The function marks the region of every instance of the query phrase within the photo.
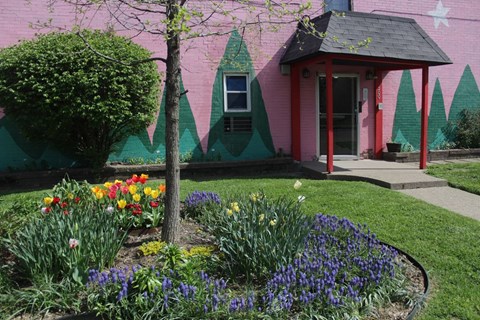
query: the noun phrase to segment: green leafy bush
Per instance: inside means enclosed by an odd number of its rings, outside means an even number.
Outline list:
[[[82,31],[83,38],[98,52],[123,62],[117,63],[108,60],[88,49],[83,41],[78,35],[70,33],[52,33],[3,49],[0,53],[0,104],[8,115],[12,116],[28,138],[51,142],[62,151],[75,154],[88,165],[95,167],[103,166],[116,143],[129,135],[137,132],[151,123],[158,109],[159,75],[155,62],[136,64],[131,62],[150,58],[149,52],[126,38],[98,31]]]
[[[480,109],[473,111],[465,109],[460,112],[458,120],[454,129],[456,146],[460,148],[480,148]]]
[[[224,253],[225,267],[231,275],[244,275],[248,278],[263,278],[273,271],[285,264],[291,263],[297,254],[301,253],[304,247],[304,240],[310,230],[312,218],[303,214],[298,201],[289,200],[284,197],[272,200],[267,199],[263,193],[256,193],[246,197],[238,197],[226,202],[225,206],[210,214],[203,216],[202,221],[216,238],[220,251]]]

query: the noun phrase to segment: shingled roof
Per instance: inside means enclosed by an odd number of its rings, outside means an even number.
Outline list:
[[[311,20],[319,33],[327,32],[327,36],[323,38],[308,33],[303,26],[297,30],[281,60],[280,64],[287,64],[303,60],[323,54],[345,54],[369,57],[397,59],[425,63],[430,66],[448,64],[452,63],[448,57],[440,48],[413,19],[399,17],[356,12],[339,13],[329,12]],[[366,47],[360,47],[356,52],[349,49],[350,44],[358,47],[358,43],[367,39],[371,37],[371,43]]]

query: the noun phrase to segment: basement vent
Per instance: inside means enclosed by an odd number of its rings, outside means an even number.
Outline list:
[[[248,132],[248,133],[252,132],[252,118],[250,117],[224,117],[224,131],[225,133],[236,132]]]

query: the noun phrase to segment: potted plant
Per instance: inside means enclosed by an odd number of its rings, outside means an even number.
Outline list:
[[[402,147],[402,143],[400,143],[396,142],[391,139],[386,144],[388,153],[389,152],[401,152]]]

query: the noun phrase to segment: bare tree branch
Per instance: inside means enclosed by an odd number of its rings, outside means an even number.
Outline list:
[[[167,59],[159,57],[154,57],[146,59],[132,61],[128,63],[111,57],[104,54],[98,51],[94,48],[91,45],[80,32],[76,32],[76,34],[80,37],[87,47],[90,50],[95,54],[109,61],[110,61],[124,65],[128,65],[131,66],[140,64],[153,61],[161,61],[166,64],[167,60]]]

